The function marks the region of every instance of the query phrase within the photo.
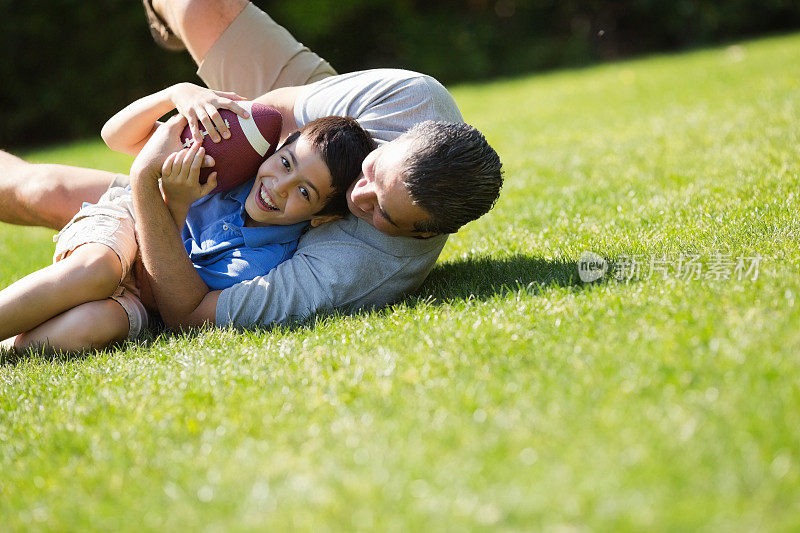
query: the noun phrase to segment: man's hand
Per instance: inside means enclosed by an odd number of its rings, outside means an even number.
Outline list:
[[[187,123],[185,118],[180,115],[175,115],[162,125],[158,127],[136,157],[131,168],[131,183],[135,186],[136,182],[141,180],[156,181],[161,177],[161,170],[166,159],[172,154],[181,150],[182,146],[180,135]],[[213,166],[213,160],[207,155],[206,166]]]
[[[188,121],[192,135],[195,141],[202,142],[203,138],[199,126],[201,122],[214,143],[220,142],[222,137],[226,138],[230,136],[229,129],[218,110],[223,108],[234,112],[245,119],[249,117],[249,113],[235,102],[246,99],[232,92],[215,91],[189,83],[180,83],[169,88],[170,98],[180,115],[184,116]]]

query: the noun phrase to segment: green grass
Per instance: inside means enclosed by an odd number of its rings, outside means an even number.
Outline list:
[[[483,130],[506,162],[506,186],[495,211],[451,238],[434,273],[418,293],[390,309],[346,317],[329,316],[295,328],[252,332],[218,330],[159,338],[150,343],[80,357],[7,360],[0,370],[0,516],[11,529],[189,530],[310,529],[436,530],[440,529],[793,530],[800,528],[800,252],[799,203],[800,36],[788,36],[698,52],[453,88],[466,119]],[[575,264],[586,249],[618,262],[631,255],[676,261],[684,254],[697,254],[708,269],[719,254],[763,257],[757,279],[682,279],[675,274],[582,284]],[[5,284],[50,261],[52,232],[0,227],[0,282]],[[127,160],[111,160],[98,141],[30,155],[36,159],[124,170]]]

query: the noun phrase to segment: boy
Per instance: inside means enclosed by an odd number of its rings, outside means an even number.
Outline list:
[[[182,231],[184,245],[198,272],[210,288],[224,288],[264,273],[291,256],[306,224],[317,225],[347,213],[345,191],[360,172],[363,159],[376,145],[366,132],[352,118],[326,117],[310,123],[292,135],[260,167],[254,179],[230,191],[206,196],[217,185],[214,172],[204,186],[197,179],[206,155],[199,142],[166,158],[162,168],[162,190],[176,224]],[[57,244],[53,264],[18,281],[0,292],[0,340],[16,335],[12,346],[21,349],[44,344],[65,351],[99,348],[127,338],[136,338],[147,325],[148,317],[132,272],[137,250],[130,189],[112,188],[95,204],[85,206],[55,238]],[[102,133],[110,147],[137,154],[159,123],[154,121],[164,113],[164,95],[155,94],[131,104],[109,120]]]

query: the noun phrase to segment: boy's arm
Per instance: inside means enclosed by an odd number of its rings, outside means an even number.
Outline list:
[[[220,134],[229,135],[228,127],[218,112],[218,108],[226,108],[246,118],[249,114],[234,101],[244,99],[233,93],[214,91],[188,83],[179,83],[133,102],[111,117],[102,128],[101,135],[108,146],[113,150],[136,156],[160,125],[159,118],[175,109],[188,120],[193,136],[197,141],[203,141],[199,126],[200,122],[216,143],[221,140]]]
[[[298,96],[304,88],[302,85],[295,87],[286,87],[273,90],[253,100],[255,102],[270,106],[276,109],[281,113],[283,121],[282,129],[280,137],[281,141],[285,140],[288,136],[299,129],[294,113],[294,106]]]
[[[101,131],[101,135],[108,147],[115,151],[136,155],[159,126],[158,118],[175,108],[167,92],[172,88],[168,88],[135,101],[118,112],[107,121]]]

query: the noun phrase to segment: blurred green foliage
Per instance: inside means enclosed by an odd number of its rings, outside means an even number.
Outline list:
[[[403,67],[428,73],[445,82],[513,75],[549,68],[579,65],[653,51],[677,50],[761,33],[792,30],[800,24],[800,4],[789,0],[584,0],[347,0],[297,0],[292,2],[266,0],[255,2],[306,44],[326,58],[341,72],[374,67]],[[96,135],[106,118],[134,99],[178,81],[198,81],[188,55],[166,53],[151,41],[140,3],[127,0],[100,0],[88,3],[75,0],[32,0],[28,2],[0,1],[4,16],[0,21],[0,111],[4,117],[0,131],[0,146],[15,146]]]

